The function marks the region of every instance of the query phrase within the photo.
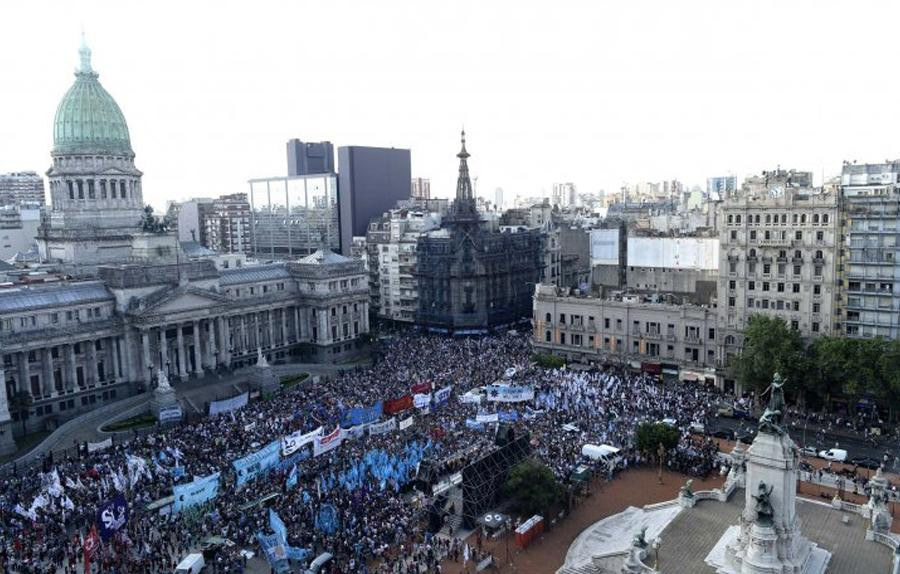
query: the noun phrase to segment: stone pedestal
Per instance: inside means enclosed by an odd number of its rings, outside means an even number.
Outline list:
[[[169,407],[174,406],[178,404],[177,398],[174,390],[170,385],[166,375],[161,369],[158,373],[158,382],[156,387],[153,391],[153,395],[150,402],[151,410],[155,416],[159,417],[160,410]]]
[[[263,395],[274,394],[280,392],[281,386],[277,380],[273,371],[261,349],[258,349],[258,359],[256,364],[252,369],[250,378]]]

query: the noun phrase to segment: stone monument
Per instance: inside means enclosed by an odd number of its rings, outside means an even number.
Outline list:
[[[261,348],[258,348],[258,359],[256,365],[252,368],[251,379],[263,395],[272,394],[280,392],[281,386],[276,379],[271,367],[266,358]]]
[[[826,570],[831,554],[801,535],[799,518],[796,512],[797,469],[799,462],[799,453],[783,424],[785,405],[781,377],[776,373],[768,390],[769,401],[764,413],[760,418],[757,436],[744,455],[745,506],[738,527],[729,528],[724,535],[724,555],[708,556],[706,561],[721,574],[821,574]]]
[[[174,389],[172,388],[164,371],[161,368],[158,372],[158,380],[156,388],[153,391],[153,396],[150,402],[151,410],[156,417],[159,417],[160,410],[169,407],[178,405],[178,403]]]
[[[892,515],[887,503],[888,499],[887,495],[888,485],[887,479],[883,476],[882,467],[879,467],[876,473],[869,482],[869,496],[868,500],[862,509],[864,515],[868,517],[869,523],[866,534],[866,538],[870,540],[874,539],[874,533],[890,533],[892,522]]]

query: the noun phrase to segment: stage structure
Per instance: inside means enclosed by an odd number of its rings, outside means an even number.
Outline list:
[[[528,457],[531,451],[530,442],[530,435],[526,434],[518,438],[510,441],[503,446],[486,455],[462,469],[462,488],[463,500],[462,509],[463,526],[468,529],[474,528],[478,519],[496,504],[498,495],[508,477],[510,470],[517,464]]]

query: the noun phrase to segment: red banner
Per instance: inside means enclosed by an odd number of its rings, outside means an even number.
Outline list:
[[[411,389],[412,394],[426,394],[430,392],[432,388],[430,382],[424,382],[412,386]]]
[[[384,402],[384,413],[390,415],[398,413],[413,407],[413,399],[411,395],[408,394],[398,399],[393,399]]]

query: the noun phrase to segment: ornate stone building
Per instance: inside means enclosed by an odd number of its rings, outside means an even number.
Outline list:
[[[301,356],[304,360],[339,361],[358,354],[362,335],[368,332],[368,283],[363,261],[320,250],[298,260],[261,265],[245,264],[236,268],[218,270],[213,259],[174,262],[174,257],[156,257],[163,243],[177,245],[173,234],[142,231],[140,173],[135,169],[125,121],[117,106],[100,86],[90,66],[90,52],[83,45],[81,69],[57,112],[50,174],[53,212],[41,235],[43,256],[63,268],[90,269],[90,279],[0,289],[0,453],[15,451],[12,435],[44,429],[84,412],[150,387],[161,369],[177,387],[178,382],[255,363],[260,351],[273,363]]]
[[[419,287],[419,306],[417,322],[431,329],[461,334],[486,332],[500,326],[513,324],[531,315],[531,300],[535,285],[540,279],[542,264],[542,236],[539,230],[529,229],[512,232],[502,232],[483,220],[477,209],[469,174],[467,160],[469,155],[465,147],[465,135],[463,131],[461,150],[457,156],[460,161],[456,198],[450,213],[443,221],[440,229],[426,233],[418,239],[416,276]]]

